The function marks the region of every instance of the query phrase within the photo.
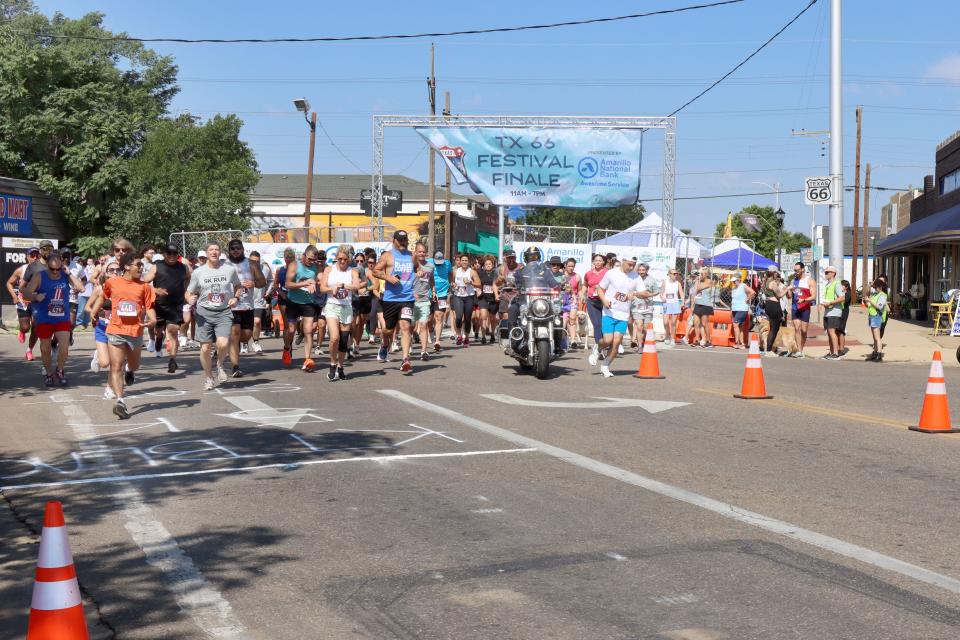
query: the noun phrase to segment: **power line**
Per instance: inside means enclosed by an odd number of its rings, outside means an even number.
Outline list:
[[[698,100],[729,77],[764,49],[793,24],[813,6],[819,0],[809,0],[809,3],[803,9],[759,47],[756,49],[715,82],[669,114],[668,118],[673,116]]]
[[[318,121],[317,124],[326,137],[329,142],[339,154],[346,161],[360,172],[366,174],[371,172],[360,167],[347,156],[343,151],[333,140],[323,125],[321,121]]]
[[[13,30],[13,32],[41,38],[67,39],[118,42],[197,44],[238,44],[306,43],[390,40],[445,37],[538,30],[622,21],[691,11],[739,3],[745,0],[720,0],[715,2],[627,15],[531,25],[410,34],[371,35],[336,37],[331,36],[302,38],[287,37],[277,38],[262,38],[224,39],[206,38],[194,39],[167,37],[148,38],[125,36],[93,36],[58,34]]]

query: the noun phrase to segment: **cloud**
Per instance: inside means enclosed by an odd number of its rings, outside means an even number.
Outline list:
[[[960,84],[960,54],[954,53],[941,59],[928,68],[925,74],[925,78],[930,78],[945,79],[955,83]]]

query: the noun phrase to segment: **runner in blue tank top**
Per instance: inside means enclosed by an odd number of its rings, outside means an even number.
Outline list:
[[[398,322],[400,323],[403,360],[401,366],[401,372],[408,373],[413,369],[409,358],[414,306],[414,296],[413,289],[416,267],[411,253],[408,249],[408,234],[400,229],[393,234],[393,247],[382,254],[374,269],[374,276],[384,281],[385,285],[382,303],[385,329],[382,336],[381,345],[378,355],[378,362],[389,362],[389,347],[392,343]]]

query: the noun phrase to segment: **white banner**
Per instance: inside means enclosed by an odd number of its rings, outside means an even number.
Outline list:
[[[591,267],[591,248],[589,244],[560,243],[514,242],[512,247],[517,255],[518,262],[522,264],[523,260],[523,251],[532,246],[538,247],[543,255],[543,260],[548,261],[554,255],[559,255],[565,262],[569,257],[576,260],[575,272],[582,277]]]
[[[283,265],[283,253],[286,248],[291,247],[296,251],[298,258],[309,244],[305,243],[255,243],[247,242],[243,244],[247,255],[254,250],[260,253],[262,261],[276,268]],[[392,242],[364,242],[353,245],[355,253],[369,247],[375,248],[378,255],[391,246]],[[335,262],[337,248],[343,243],[323,243],[316,245],[318,250],[326,252],[328,265]]]
[[[621,259],[628,257],[635,257],[638,263],[642,262],[649,264],[649,274],[660,281],[666,280],[668,271],[676,267],[677,248],[655,248],[604,244],[598,243],[593,245],[592,252],[601,254],[614,253]]]

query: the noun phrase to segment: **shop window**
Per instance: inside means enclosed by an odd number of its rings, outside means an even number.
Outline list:
[[[940,196],[947,194],[960,188],[960,169],[957,169],[943,176],[940,182]]]

